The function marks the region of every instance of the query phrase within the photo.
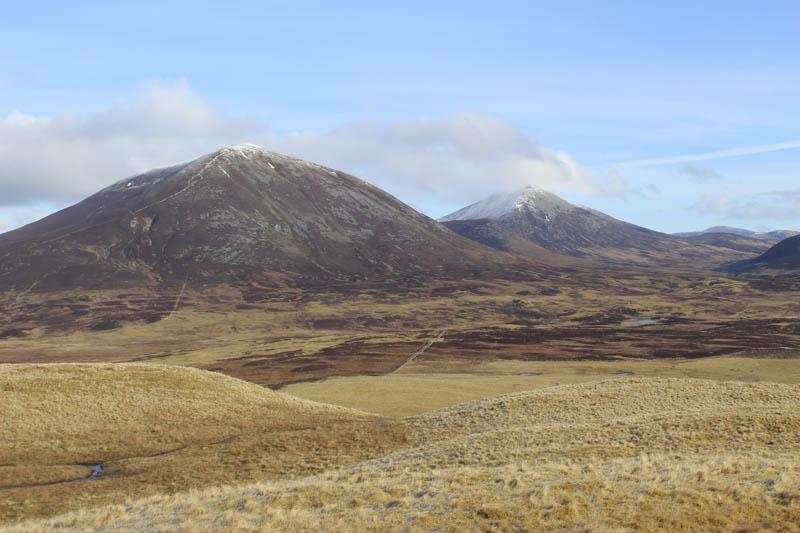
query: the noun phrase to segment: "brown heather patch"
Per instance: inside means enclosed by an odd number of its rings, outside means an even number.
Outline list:
[[[702,380],[622,378],[504,395],[464,404],[404,420],[411,436],[408,447],[357,465],[299,479],[157,496],[128,504],[81,511],[45,521],[28,522],[3,530],[11,532],[48,531],[283,531],[462,531],[576,531],[609,532],[634,531],[797,531],[800,520],[800,470],[796,458],[800,452],[800,387],[779,384],[716,382]]]
[[[620,271],[598,264],[587,270],[556,270],[540,276],[524,272],[497,279],[485,274],[459,279],[412,278],[348,281],[306,287],[268,288],[252,281],[226,285],[155,291],[148,289],[14,293],[0,294],[6,324],[0,331],[0,361],[17,363],[68,362],[156,362],[205,368],[274,388],[294,383],[340,376],[381,375],[394,369],[438,331],[449,330],[419,363],[470,366],[490,361],[615,360],[621,358],[657,359],[692,358],[759,350],[774,356],[796,357],[800,350],[800,327],[795,296],[800,285],[791,279],[757,280],[677,271]],[[659,319],[657,323],[639,327],[632,320]],[[97,327],[116,323],[120,326],[111,330]],[[439,368],[438,373],[464,372]]]

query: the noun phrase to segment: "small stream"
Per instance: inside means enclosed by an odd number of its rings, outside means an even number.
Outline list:
[[[101,475],[103,470],[102,464],[89,464],[85,465],[80,466],[86,466],[91,469],[91,473],[87,477],[68,480],[47,484],[48,485],[68,484],[77,483],[98,479]]]
[[[95,479],[99,478],[103,470],[102,464],[96,464],[94,465],[88,465],[92,470],[91,474],[86,478],[82,480],[76,480],[79,481],[86,481]]]
[[[87,464],[85,465],[75,465],[78,466],[85,466],[90,468],[91,472],[88,476],[80,478],[45,483],[41,483],[22,485],[4,487],[0,487],[0,491],[5,490],[10,490],[24,488],[44,487],[78,483],[97,479],[101,476],[103,469],[102,464]]]

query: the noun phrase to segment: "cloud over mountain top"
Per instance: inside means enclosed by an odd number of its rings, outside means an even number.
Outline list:
[[[434,201],[467,202],[497,191],[517,189],[531,183],[560,192],[577,191],[592,194],[618,194],[625,188],[621,179],[598,182],[566,153],[546,148],[506,120],[477,113],[463,113],[441,117],[354,121],[323,132],[303,132],[282,136],[273,135],[256,121],[229,117],[194,93],[183,80],[170,84],[154,82],[144,86],[135,96],[108,109],[85,116],[65,114],[48,117],[36,117],[17,112],[0,119],[0,209],[46,203],[62,204],[78,200],[123,177],[194,158],[223,146],[241,142],[251,142],[282,152],[351,172],[413,203]]]

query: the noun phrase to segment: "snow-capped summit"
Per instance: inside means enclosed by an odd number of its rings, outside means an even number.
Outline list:
[[[537,186],[530,185],[521,190],[511,193],[493,195],[487,198],[441,218],[442,222],[458,220],[465,220],[487,218],[494,220],[500,220],[512,213],[527,210],[541,215],[547,221],[553,217],[582,207],[571,203]]]

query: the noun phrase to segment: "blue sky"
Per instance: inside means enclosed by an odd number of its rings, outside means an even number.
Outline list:
[[[358,174],[432,216],[440,216],[493,192],[531,182],[627,221],[668,232],[725,224],[757,229],[800,228],[800,58],[800,4],[793,2],[495,2],[403,2],[389,7],[375,2],[96,2],[4,2],[0,30],[0,232],[72,203],[127,175],[194,157],[233,142],[253,142]]]

